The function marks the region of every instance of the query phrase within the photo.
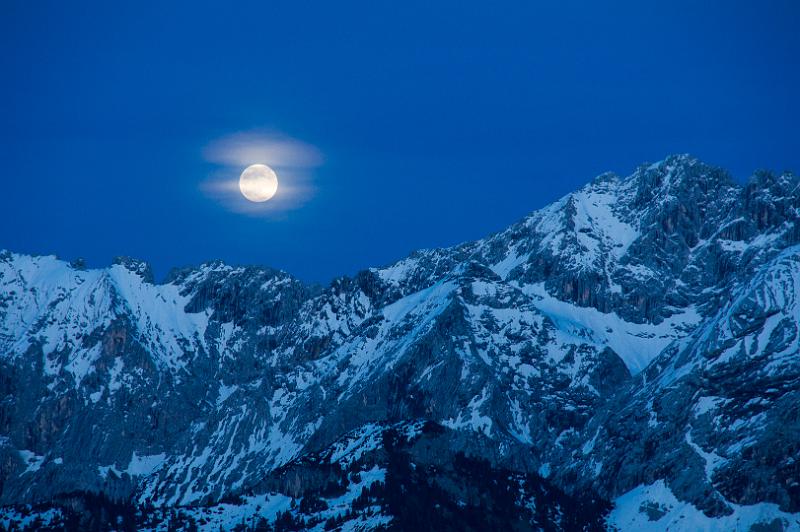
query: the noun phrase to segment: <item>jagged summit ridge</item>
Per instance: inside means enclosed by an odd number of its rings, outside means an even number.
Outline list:
[[[680,501],[710,520],[750,509],[780,521],[798,510],[795,466],[781,453],[797,444],[797,346],[796,264],[800,249],[800,188],[794,175],[759,174],[742,187],[724,173],[689,156],[673,156],[623,178],[608,173],[497,234],[450,248],[419,251],[396,263],[335,280],[325,288],[309,286],[281,271],[213,262],[176,271],[157,284],[143,262],[122,258],[106,269],[87,269],[52,258],[0,253],[0,501],[4,504],[47,502],[80,489],[165,508],[197,504],[214,505],[231,496],[252,493],[260,502],[242,509],[289,503],[266,492],[297,498],[322,489],[321,475],[337,479],[346,494],[366,486],[350,476],[358,471],[385,489],[373,523],[405,522],[390,493],[398,483],[449,486],[467,481],[461,454],[487,462],[487,471],[526,480],[513,514],[527,521],[564,529],[554,505],[578,505],[584,524],[604,518],[608,501]],[[473,504],[442,487],[438,504]],[[554,514],[532,514],[531,506],[552,507]],[[395,469],[407,459],[419,469]],[[320,510],[309,519],[335,515]],[[582,507],[576,500],[601,501]]]

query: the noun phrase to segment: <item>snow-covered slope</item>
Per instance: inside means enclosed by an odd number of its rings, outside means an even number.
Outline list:
[[[798,263],[800,236],[800,179],[760,173],[742,188],[723,172],[688,156],[674,156],[622,178],[608,173],[499,233],[451,248],[419,251],[394,264],[337,280],[325,288],[307,286],[285,273],[263,268],[232,267],[216,262],[173,272],[164,282],[155,283],[146,264],[123,258],[107,269],[90,270],[49,257],[0,253],[0,505],[40,504],[48,519],[66,519],[63,509],[108,503],[89,492],[141,506],[137,526],[157,528],[180,514],[213,529],[251,519],[349,527],[414,526],[414,510],[428,512],[438,525],[567,528],[601,526],[614,499],[618,504],[607,523],[628,527],[681,527],[674,508],[691,508],[719,528],[740,513],[753,523],[792,519],[800,510],[798,406]],[[670,510],[646,511],[660,493]],[[395,497],[405,489],[417,494],[403,505]],[[495,478],[491,489],[478,478]],[[23,515],[19,506],[4,515]]]

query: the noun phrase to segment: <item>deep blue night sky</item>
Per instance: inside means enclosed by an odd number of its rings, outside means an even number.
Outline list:
[[[627,175],[640,163],[687,151],[744,179],[756,168],[800,170],[800,5],[796,2],[614,2],[612,7],[599,2],[494,2],[234,3],[139,4],[5,1],[0,8],[0,173],[0,249],[86,258],[91,266],[106,266],[116,254],[149,260],[160,277],[172,267],[218,258],[234,263],[264,264],[288,270],[306,280],[322,281],[401,258],[415,248],[449,245],[495,232],[607,170]],[[257,217],[234,212],[202,191],[200,184],[218,169],[203,157],[203,149],[216,138],[253,129],[276,131],[317,147],[325,161],[310,172],[316,193],[303,205],[278,217]]]

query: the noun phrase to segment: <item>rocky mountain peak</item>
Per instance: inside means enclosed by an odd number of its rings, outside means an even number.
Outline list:
[[[728,173],[722,169],[708,164],[689,154],[675,154],[667,157],[659,162],[639,166],[636,170],[628,179],[636,181],[638,194],[643,197],[674,194],[678,195],[682,192],[697,188],[706,191],[716,186],[722,185],[726,188],[735,185]]]
[[[144,261],[130,257],[124,256],[118,256],[113,259],[112,264],[121,266],[130,272],[141,277],[143,281],[152,284],[155,282],[153,272],[150,264]]]

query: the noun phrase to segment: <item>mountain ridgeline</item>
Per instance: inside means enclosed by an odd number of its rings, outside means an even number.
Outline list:
[[[683,155],[641,167],[625,178],[608,173],[497,234],[450,248],[418,251],[394,264],[335,280],[326,288],[312,287],[281,271],[213,262],[175,272],[158,284],[145,263],[122,257],[107,269],[88,269],[50,257],[0,252],[0,527],[141,529],[370,530],[559,530],[642,529],[799,530],[800,522],[800,177],[760,172],[741,187],[722,170]]]

